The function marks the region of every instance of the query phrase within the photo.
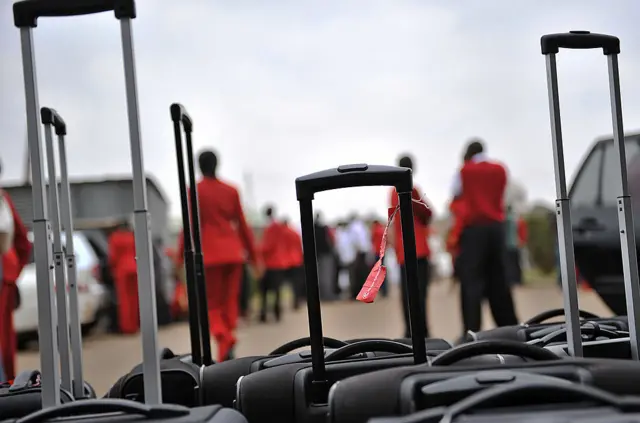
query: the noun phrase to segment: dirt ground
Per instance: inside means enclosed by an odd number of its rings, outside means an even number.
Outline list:
[[[339,339],[375,336],[384,337],[400,337],[403,331],[400,304],[397,292],[393,291],[389,298],[378,298],[375,303],[343,302],[329,303],[323,306],[324,335]],[[95,335],[85,339],[83,352],[85,377],[95,388],[99,395],[103,394],[115,380],[141,361],[141,348],[139,336],[119,336]],[[306,309],[298,311],[287,311],[280,323],[259,324],[246,322],[241,325],[238,335],[237,356],[266,354],[282,344],[295,338],[308,336],[308,325]],[[432,336],[455,340],[461,333],[461,322],[458,293],[447,281],[432,286],[428,306],[429,322]],[[539,288],[518,288],[515,295],[519,319],[524,320],[542,311],[552,308],[562,307],[561,292],[555,287]],[[187,352],[189,348],[189,336],[186,324],[177,324],[161,330],[159,336],[160,346],[170,348],[179,353]],[[611,314],[601,301],[591,292],[581,292],[580,308],[605,316]],[[19,369],[40,368],[38,351],[28,351],[19,354]],[[485,306],[484,325],[486,329],[493,326],[489,311]]]

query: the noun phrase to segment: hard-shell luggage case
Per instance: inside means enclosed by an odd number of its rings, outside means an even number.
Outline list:
[[[640,395],[640,387],[636,382],[640,376],[640,363],[629,360],[595,359],[577,358],[569,360],[549,357],[549,359],[536,362],[524,362],[507,366],[483,365],[472,366],[438,365],[429,367],[423,366],[409,366],[383,370],[345,379],[335,384],[331,390],[329,404],[329,422],[334,423],[363,423],[374,417],[404,416],[436,407],[449,406],[471,394],[493,386],[498,386],[517,379],[519,373],[553,376],[580,384],[595,387],[617,395]],[[501,340],[497,342],[514,342]]]
[[[311,349],[310,357],[311,363],[297,363],[269,368],[243,377],[237,383],[236,407],[252,422],[273,421],[287,422],[302,421],[325,421],[328,388],[335,382],[346,377],[385,368],[405,365],[426,363],[428,359],[422,314],[418,300],[417,266],[411,192],[413,184],[411,169],[386,166],[371,166],[360,164],[339,167],[301,177],[296,180],[297,197],[300,204],[310,335],[308,339]],[[390,340],[370,339],[348,344],[326,354],[320,305],[314,230],[313,197],[318,192],[358,186],[394,186],[399,194],[400,214],[407,267],[407,280],[412,331],[412,345]],[[396,354],[392,356],[370,358],[358,358],[362,353],[385,352]],[[430,351],[434,355],[440,351]],[[276,360],[288,359],[284,356]]]
[[[90,14],[113,10],[122,25],[123,52],[132,153],[134,189],[134,208],[140,307],[143,336],[146,342],[143,348],[153,350],[144,352],[148,358],[149,376],[145,382],[149,403],[159,403],[160,397],[158,372],[156,318],[149,224],[140,141],[140,133],[131,30],[131,18],[135,17],[134,1],[104,0],[26,0],[13,3],[14,24],[20,29],[25,87],[28,141],[32,167],[34,222],[34,248],[38,286],[39,338],[41,356],[42,386],[42,405],[46,408],[60,404],[59,384],[60,374],[58,366],[58,338],[55,334],[57,319],[61,318],[60,327],[66,324],[63,310],[55,314],[56,304],[53,297],[52,269],[55,261],[61,256],[55,251],[54,258],[48,241],[51,236],[51,227],[46,207],[46,198],[39,124],[39,106],[32,30],[37,26],[37,18],[44,16],[66,16]],[[67,358],[63,355],[61,365],[64,381],[66,377]],[[61,342],[69,338],[63,329],[59,335]],[[58,301],[64,298],[59,294]],[[42,118],[48,118],[44,112]],[[52,180],[52,189],[56,183]]]
[[[165,402],[192,407],[203,404],[202,393],[202,367],[213,365],[212,359],[205,284],[202,259],[198,199],[197,195],[192,143],[192,135],[193,123],[186,110],[182,105],[176,103],[170,107],[175,139],[181,199],[184,242],[184,258],[188,295],[191,354],[178,355],[166,348],[161,351],[161,377]],[[109,391],[106,398],[125,398],[142,402],[144,392],[142,363],[118,380]],[[188,165],[190,192],[187,193],[187,182],[185,174],[184,155],[182,141],[182,131],[184,131],[186,143],[186,156]],[[220,404],[210,402],[207,404]]]
[[[565,34],[552,34],[543,36],[541,40],[542,53],[546,58],[548,88],[557,199],[556,211],[562,285],[566,323],[560,327],[554,326],[542,331],[520,326],[499,328],[476,334],[470,334],[469,339],[516,339],[541,345],[562,344],[548,347],[561,355],[638,359],[639,342],[637,332],[640,320],[640,293],[632,205],[628,186],[618,64],[618,55],[620,51],[619,39],[610,35],[594,34],[585,31],[575,31]],[[620,173],[620,190],[617,202],[627,309],[627,315],[601,321],[591,318],[597,325],[580,323],[573,241],[573,230],[566,182],[557,75],[556,56],[560,48],[579,49],[602,49],[607,57],[614,136],[614,142],[617,148]]]
[[[65,140],[66,132],[66,124],[56,111],[45,107],[40,112],[45,131],[46,154],[48,164],[49,182],[48,211],[44,203],[35,202],[34,210],[41,210],[49,213],[52,219],[52,245],[49,238],[35,240],[49,248],[53,247],[53,264],[55,272],[55,284],[56,302],[48,315],[39,314],[39,328],[52,323],[57,330],[56,346],[59,350],[47,351],[40,347],[41,363],[52,359],[46,356],[59,353],[61,376],[59,384],[59,397],[61,402],[65,402],[96,397],[95,390],[83,379],[82,358],[82,340],[79,311],[73,233],[72,211],[68,177]],[[41,409],[43,405],[42,373],[37,370],[26,370],[18,374],[12,383],[6,382],[0,384],[0,416],[13,417],[20,417]],[[58,188],[53,131],[57,135],[61,179],[60,186]],[[37,184],[45,180],[34,178],[34,192],[39,189],[44,191],[46,186]],[[42,168],[36,165],[32,167],[34,174],[42,174]],[[62,225],[65,231],[65,245],[63,246]],[[38,284],[39,291],[43,284]]]
[[[565,34],[552,34],[543,36],[541,40],[542,53],[546,58],[550,113],[553,145],[557,195],[556,208],[561,271],[565,301],[565,314],[570,317],[567,323],[567,345],[552,348],[560,352],[575,356],[617,356],[628,351],[627,359],[639,360],[640,341],[638,337],[638,329],[640,325],[640,284],[638,274],[637,254],[632,204],[628,183],[618,61],[620,50],[620,42],[617,37],[580,31],[573,31]],[[619,170],[619,188],[617,204],[625,292],[627,309],[628,337],[618,339],[590,341],[583,344],[577,312],[578,308],[574,252],[570,203],[566,186],[557,76],[556,56],[560,48],[577,49],[601,49],[607,58],[614,143],[618,154],[617,159]]]
[[[548,320],[560,317],[564,318],[564,309],[552,309],[541,313],[518,325],[499,327],[475,333],[468,332],[462,343],[484,340],[494,340],[501,339],[528,342],[532,341],[544,345],[559,341],[566,342],[566,323],[562,321],[548,322]],[[628,325],[626,316],[603,318],[586,311],[579,310],[581,323],[584,328],[583,333],[588,331],[588,327],[596,327],[602,330],[597,334],[604,338],[608,339],[628,336]]]
[[[154,423],[158,422],[167,423],[247,423],[246,419],[237,411],[219,406],[188,408],[183,406],[171,404],[164,404],[148,405],[128,400],[116,399],[92,399],[83,401],[77,401],[38,411],[20,419],[15,420],[0,420],[1,423],[45,423],[49,422],[64,423],[78,423],[90,421],[94,423],[136,422],[141,423]]]
[[[459,392],[460,399],[448,406],[437,406],[402,417],[381,417],[369,419],[369,423],[433,423],[462,421],[467,422],[539,422],[543,421],[584,422],[640,421],[640,396],[615,395],[603,390],[555,377],[524,373],[512,372],[513,380],[472,392]],[[456,384],[457,380],[453,379],[439,383],[447,390]],[[437,383],[430,387],[435,394],[439,393]]]

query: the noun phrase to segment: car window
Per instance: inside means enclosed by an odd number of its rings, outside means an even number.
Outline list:
[[[74,247],[76,259],[76,264],[79,270],[84,270],[92,267],[96,264],[97,260],[96,256],[88,242],[84,236],[78,233],[74,233],[73,239],[74,243]],[[63,246],[66,239],[63,232],[62,237]]]
[[[83,270],[93,267],[97,262],[97,257],[87,240],[81,233],[74,233],[74,247],[76,259],[76,265],[78,269]],[[34,250],[32,248],[28,263],[34,263]],[[65,244],[65,234],[63,232],[61,236],[63,247]],[[28,235],[29,240],[33,243],[33,235],[30,231]]]
[[[618,154],[613,142],[606,142],[605,147],[602,187],[602,205],[609,206],[615,205],[617,197],[621,194],[620,190],[619,175]],[[630,193],[634,199],[634,203],[640,202],[640,138],[632,138],[625,141],[626,158],[629,187]]]
[[[598,188],[600,176],[602,153],[602,148],[595,148],[590,154],[584,162],[575,179],[570,191],[571,205],[574,207],[595,207],[598,196]]]

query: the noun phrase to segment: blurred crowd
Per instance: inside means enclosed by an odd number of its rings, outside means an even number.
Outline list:
[[[198,156],[198,163],[202,177],[197,186],[202,250],[210,331],[218,349],[217,360],[223,361],[233,357],[239,318],[255,316],[261,322],[280,321],[283,311],[283,301],[289,301],[291,309],[298,309],[306,300],[302,239],[300,234],[285,217],[278,215],[274,204],[264,208],[267,224],[257,239],[246,221],[238,190],[218,176],[218,155],[209,149]],[[454,280],[459,283],[464,326],[462,336],[481,328],[481,303],[486,299],[490,304],[495,322],[500,326],[518,323],[511,293],[512,285],[522,283],[521,252],[527,237],[526,223],[513,207],[505,202],[507,175],[505,166],[488,158],[482,141],[474,140],[466,147],[460,167],[455,176],[449,207],[451,220],[445,237],[446,250],[450,254]],[[404,337],[410,337],[404,251],[398,206],[398,193],[392,188],[386,201],[389,211],[388,219],[366,218],[354,213],[330,225],[318,213],[314,222],[320,301],[355,300],[375,263],[385,264],[387,247],[392,251],[400,272],[401,308],[404,318]],[[0,247],[7,246],[2,252],[2,283],[0,290],[0,349],[4,373],[10,378],[15,374],[15,334],[12,318],[17,296],[16,281],[30,254],[31,245],[26,236],[26,231],[7,194],[2,192],[0,206],[0,235],[8,232],[9,240],[0,237]],[[140,329],[135,239],[131,222],[123,221],[110,233],[108,241],[108,264],[114,281],[116,317],[119,333],[135,334]],[[433,210],[419,187],[414,186],[412,195],[420,303],[427,335],[429,331],[427,303],[428,290],[433,270],[433,259],[429,241],[432,230]],[[176,246],[167,250],[173,266],[173,277],[176,281],[170,305],[171,313],[175,319],[185,318],[188,310],[186,279],[184,267],[185,237],[180,235]],[[396,164],[416,171],[414,160],[409,154],[400,157]],[[389,296],[388,284],[383,283],[379,290],[382,297]]]

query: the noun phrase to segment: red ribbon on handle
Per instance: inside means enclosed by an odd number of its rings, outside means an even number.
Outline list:
[[[387,272],[386,266],[383,265],[383,260],[386,250],[388,233],[391,223],[400,209],[399,205],[388,209],[388,221],[384,230],[379,252],[379,259],[374,265],[356,298],[356,300],[366,303],[373,303],[381,287],[385,280]],[[413,202],[420,204],[426,207],[428,207],[421,199],[419,200],[413,199]]]
[[[399,210],[399,206],[389,209],[389,217],[383,235],[380,247],[379,258],[370,272],[364,284],[356,298],[359,301],[367,303],[373,303],[385,279],[387,271],[382,262],[386,251],[388,231],[393,220],[396,214]]]

